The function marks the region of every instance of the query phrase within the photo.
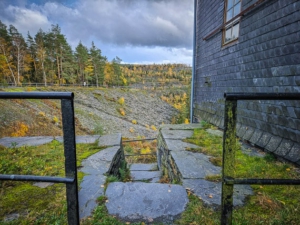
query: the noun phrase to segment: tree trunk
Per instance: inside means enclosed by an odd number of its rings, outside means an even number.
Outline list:
[[[59,81],[59,85],[60,85],[60,81],[61,77],[60,72],[59,60],[58,56],[56,56],[57,68],[58,77]]]

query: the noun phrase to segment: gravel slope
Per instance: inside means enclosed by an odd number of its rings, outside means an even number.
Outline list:
[[[96,88],[92,89],[88,88],[79,88],[75,89],[65,88],[56,89],[50,88],[47,91],[72,91],[75,95],[74,103],[75,107],[76,134],[98,134],[102,132],[102,134],[121,133],[123,137],[132,138],[136,138],[142,136],[149,138],[156,137],[159,126],[163,123],[167,124],[171,122],[172,117],[176,115],[178,111],[167,103],[160,99],[160,94],[154,91],[147,91],[135,89],[126,90],[117,88],[105,89]],[[0,137],[8,136],[17,129],[16,122],[21,121],[29,126],[29,132],[26,134],[32,136],[47,135],[61,135],[61,128],[60,105],[59,100],[0,100]],[[119,104],[119,99],[124,97],[124,104]],[[53,121],[54,117],[60,118],[58,123]],[[121,115],[120,111],[121,107],[126,115]],[[43,88],[36,91],[45,91]],[[3,89],[0,91],[8,91],[8,89]]]

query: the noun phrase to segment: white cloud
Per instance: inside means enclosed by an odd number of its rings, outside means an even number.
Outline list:
[[[81,0],[73,1],[71,6],[69,0],[65,1],[45,0],[41,1],[33,0],[23,0],[22,4],[12,3],[5,6],[0,1],[0,20],[8,25],[12,24],[21,32],[26,35],[28,30],[33,36],[41,27],[45,32],[51,28],[51,24],[59,24],[62,32],[66,37],[68,41],[74,49],[80,40],[88,47],[94,42],[110,60],[117,55],[127,62],[180,62],[191,64],[192,60],[193,5],[193,0]]]
[[[14,6],[10,5],[5,9],[5,13],[6,17],[0,16],[0,18],[4,23],[8,25],[11,24],[15,26],[22,34],[26,35],[29,30],[32,34],[37,32],[40,28],[44,29],[49,27],[50,23],[45,15],[41,14],[42,13],[38,11],[25,8],[21,8],[17,6]]]

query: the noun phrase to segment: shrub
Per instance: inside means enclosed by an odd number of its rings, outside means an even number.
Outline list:
[[[12,132],[11,136],[14,137],[20,137],[25,136],[28,131],[29,128],[25,123],[21,122],[17,122],[14,127],[14,132]]]

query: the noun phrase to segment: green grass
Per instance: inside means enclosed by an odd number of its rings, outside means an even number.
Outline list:
[[[300,187],[295,185],[286,186],[282,185],[251,185],[255,194],[248,197],[245,205],[234,209],[233,216],[233,224],[249,225],[256,224],[268,224],[273,225],[285,224],[294,225],[299,224],[300,218],[300,206],[299,202],[300,196]],[[236,157],[235,178],[292,179],[300,179],[300,174],[299,169],[291,164],[277,161],[272,154],[267,154],[263,157],[257,157],[246,155],[241,151],[239,142],[237,140],[236,151]],[[187,150],[199,152],[212,156],[211,160],[215,165],[214,159],[220,167],[223,162],[219,160],[222,156],[222,138],[206,132],[207,129],[212,127],[203,122],[205,128],[195,129],[193,137],[186,139],[187,142],[195,144],[200,148],[188,149]],[[201,200],[194,196],[190,196],[190,202],[187,209],[184,213],[181,219],[177,221],[177,224],[220,224],[220,210],[212,210],[208,207],[203,206]],[[212,175],[205,178],[210,181],[220,181],[221,175]]]
[[[19,219],[8,222],[0,222],[0,224],[67,224],[66,209],[66,199],[65,194],[66,192],[64,184],[55,184],[46,188],[40,188],[32,185],[34,182],[26,182],[0,181],[0,221],[2,221],[6,215],[17,213],[20,215]],[[25,147],[4,148],[3,145],[0,149],[1,155],[0,174],[16,174],[29,175],[52,176],[65,176],[64,169],[64,158],[63,145],[55,140],[48,144],[36,147]],[[77,156],[77,165],[80,165],[82,160],[95,153],[101,150],[101,148],[96,148],[96,144],[76,144]],[[84,175],[81,171],[78,175],[79,183]]]

